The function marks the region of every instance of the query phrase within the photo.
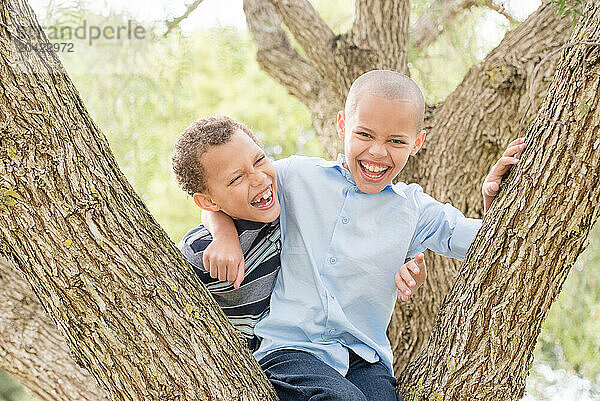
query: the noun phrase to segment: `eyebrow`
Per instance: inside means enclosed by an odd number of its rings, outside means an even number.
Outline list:
[[[240,168],[241,169],[237,169],[229,174],[227,176],[229,180],[234,178],[244,170]]]
[[[375,132],[374,131],[366,127],[362,126],[356,126],[355,130],[359,130],[371,132]]]
[[[356,126],[355,130],[366,131],[370,133],[374,133],[375,131],[363,126]],[[393,134],[389,136],[391,137],[398,138],[410,138],[409,135],[405,134]]]
[[[244,171],[244,169],[243,168],[239,168],[228,174],[227,173],[228,181],[231,181],[232,179],[236,178],[236,176]],[[265,152],[261,150],[255,155],[255,159],[257,159],[263,156],[266,156]]]

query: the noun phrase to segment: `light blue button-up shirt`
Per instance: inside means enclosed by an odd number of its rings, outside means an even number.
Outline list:
[[[424,193],[418,184],[407,185],[402,183],[390,185],[377,194],[365,194],[359,190],[349,171],[342,166],[344,158],[341,154],[335,162],[314,158],[294,156],[276,162],[279,197],[282,209],[281,220],[283,244],[281,254],[281,269],[272,294],[269,314],[255,326],[255,333],[263,339],[260,347],[254,354],[257,360],[280,348],[308,351],[346,376],[349,365],[348,347],[368,362],[382,361],[392,373],[392,351],[386,333],[397,297],[394,275],[406,259],[426,249],[451,257],[463,258],[481,224],[480,220],[465,218],[462,213],[450,205],[440,203]]]

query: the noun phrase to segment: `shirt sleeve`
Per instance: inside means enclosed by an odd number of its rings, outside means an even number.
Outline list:
[[[192,229],[187,233],[184,236],[178,245],[178,247],[187,260],[201,278],[203,278],[203,274],[207,272],[203,265],[203,253],[204,251],[212,241],[212,237],[210,233],[203,225],[201,225]]]
[[[278,192],[283,192],[284,188],[285,177],[288,171],[289,167],[291,163],[291,157],[287,157],[289,158],[280,159],[273,162],[273,164],[276,170],[276,177],[278,189]]]
[[[409,256],[413,256],[422,251],[429,249],[441,255],[464,260],[469,247],[481,225],[481,219],[466,218],[460,211],[449,204],[442,204],[423,192],[421,186],[417,188],[414,193],[415,200],[419,208],[419,216],[415,232],[409,250]]]

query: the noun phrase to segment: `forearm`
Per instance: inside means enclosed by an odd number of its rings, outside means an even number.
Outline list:
[[[214,212],[203,210],[202,213],[202,222],[206,229],[210,232],[214,239],[221,238],[234,238],[237,240],[238,237],[236,228],[231,217],[224,213],[219,211],[218,212]]]
[[[237,290],[244,278],[244,259],[236,227],[232,219],[226,213],[218,212],[202,211],[202,218],[204,226],[211,234],[214,240],[207,247],[203,254],[203,265],[206,271],[210,272],[210,278],[218,278],[219,281],[228,281],[233,284]]]

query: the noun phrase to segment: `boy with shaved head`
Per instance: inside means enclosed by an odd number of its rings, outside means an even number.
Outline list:
[[[283,241],[280,272],[273,290],[269,314],[256,325],[255,332],[263,340],[255,356],[283,400],[396,400],[395,381],[392,370],[392,351],[385,333],[394,308],[397,291],[395,283],[402,281],[413,284],[407,272],[395,271],[399,263],[427,249],[449,257],[463,258],[481,224],[480,220],[466,218],[455,207],[440,203],[424,193],[418,184],[391,183],[410,158],[418,152],[426,138],[423,128],[424,100],[421,91],[411,79],[400,73],[379,70],[366,73],[354,82],[349,92],[344,110],[337,115],[337,133],[344,142],[345,153],[335,161],[295,156],[276,162]],[[502,177],[512,165],[518,163],[518,155],[524,148],[523,140],[519,139],[509,145],[502,158],[493,167],[483,185],[484,204],[486,212],[497,192]],[[221,216],[213,216],[212,229],[224,234],[232,223]],[[403,295],[410,295],[412,289],[398,285]]]

